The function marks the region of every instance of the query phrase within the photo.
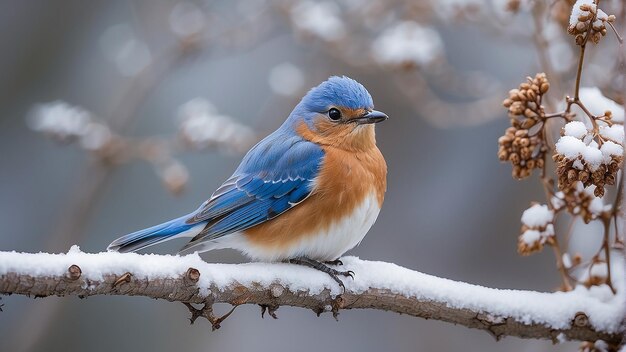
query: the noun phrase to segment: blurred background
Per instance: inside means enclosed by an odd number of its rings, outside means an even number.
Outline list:
[[[527,258],[515,253],[521,213],[534,200],[544,199],[536,176],[520,183],[511,178],[511,166],[497,162],[497,139],[510,124],[501,102],[511,88],[538,72],[548,72],[553,106],[571,89],[577,50],[565,29],[572,1],[463,0],[423,1],[342,0],[338,1],[81,1],[2,1],[0,7],[0,224],[0,250],[65,252],[75,243],[85,252],[102,252],[115,237],[195,210],[232,172],[249,146],[278,127],[308,89],[332,75],[347,75],[366,85],[378,109],[390,115],[390,120],[377,126],[377,140],[389,166],[388,191],[382,213],[362,244],[348,253],[365,259],[387,261],[430,274],[493,287],[552,291],[560,285],[552,253],[546,251]],[[337,323],[329,313],[318,318],[312,312],[283,306],[278,312],[279,320],[261,319],[258,306],[242,306],[214,333],[204,320],[190,326],[184,305],[132,297],[38,298],[2,297],[3,311],[0,315],[0,351],[115,350],[264,351],[403,350],[552,351],[577,349],[576,342],[553,346],[551,342],[507,338],[497,343],[486,332],[379,311],[342,311]],[[615,60],[617,49],[614,38],[591,48],[583,83],[610,91],[616,86],[606,71]],[[226,250],[202,254],[208,262],[245,262],[238,252]],[[182,242],[149,248],[156,253],[174,253]],[[617,14],[621,2],[605,2]]]

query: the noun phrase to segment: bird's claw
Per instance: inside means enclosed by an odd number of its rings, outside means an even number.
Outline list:
[[[288,262],[302,265],[310,267],[316,269],[325,273],[329,275],[341,288],[344,294],[346,290],[344,283],[338,276],[341,275],[341,276],[354,278],[355,273],[351,270],[345,271],[339,271],[335,269],[331,268],[327,266],[328,262],[325,264],[321,262],[305,257],[299,257],[297,258],[289,259]],[[332,262],[338,262],[344,264],[338,259]]]
[[[355,273],[351,270],[346,271],[340,272],[340,274],[346,277],[349,277],[353,279],[354,280]]]
[[[277,314],[276,316],[276,311],[278,308],[278,306],[273,306],[269,305],[259,304],[259,305],[261,308],[261,318],[264,318],[264,316],[266,312],[274,319],[278,319]]]
[[[327,261],[323,262],[328,265],[338,266],[342,266],[343,264],[343,262],[339,259],[334,259],[336,260]]]

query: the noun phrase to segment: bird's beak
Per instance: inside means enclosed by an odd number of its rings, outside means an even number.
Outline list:
[[[358,118],[354,119],[357,124],[371,124],[381,122],[388,119],[388,116],[384,113],[379,111],[373,110],[371,111],[370,111],[364,115]]]

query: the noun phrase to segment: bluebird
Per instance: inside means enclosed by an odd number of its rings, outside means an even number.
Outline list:
[[[344,284],[338,276],[353,277],[353,271],[339,271],[328,265],[342,265],[339,257],[360,243],[377,218],[385,196],[387,168],[384,158],[376,145],[374,124],[388,119],[387,115],[373,109],[373,100],[363,85],[347,77],[333,76],[308,92],[278,129],[255,145],[244,157],[236,171],[194,212],[176,219],[120,237],[109,245],[108,250],[124,252],[135,251],[169,240],[182,237],[192,238],[179,252],[183,254],[226,248],[237,249],[252,259],[272,262],[281,261],[308,266],[328,274],[345,290]]]

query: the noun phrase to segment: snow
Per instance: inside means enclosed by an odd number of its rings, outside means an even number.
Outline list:
[[[318,2],[308,1],[304,1],[292,8],[291,15],[291,19],[294,26],[300,30],[318,37],[323,40],[331,42],[336,41],[345,36],[345,27],[340,17],[341,11],[338,5],[332,2],[322,1]]]
[[[624,126],[619,124],[615,124],[611,126],[599,126],[599,132],[602,137],[609,139],[619,144],[623,144],[624,138]]]
[[[603,144],[609,144],[603,149],[599,148],[598,144],[592,139],[587,146],[582,140],[572,136],[567,135],[560,138],[555,145],[557,153],[562,155],[571,160],[580,157],[586,162],[586,165],[591,172],[595,171],[603,163],[610,161],[610,155],[621,155],[622,151],[620,146],[612,142],[606,142]],[[583,169],[582,164],[575,161],[573,166],[578,169]]]
[[[592,9],[596,8],[596,5],[595,5],[593,0],[577,0],[575,4],[573,6],[569,22],[570,26],[575,26],[579,21],[579,17],[582,15],[589,15],[589,11],[584,11],[580,9],[581,6],[585,4],[589,5]]]
[[[417,66],[425,66],[430,64],[442,56],[443,48],[442,41],[437,31],[412,21],[403,21],[385,30],[372,44],[371,49],[372,55],[379,63],[384,64],[396,65],[413,64]]]
[[[596,17],[597,21],[607,21],[608,19],[608,15],[601,9],[599,9],[598,8]]]
[[[611,141],[605,141],[600,149],[600,150],[602,154],[607,161],[611,159],[611,156],[621,156],[623,153],[623,147],[620,145]]]
[[[535,204],[529,208],[524,211],[521,218],[521,222],[525,225],[532,228],[537,227],[544,227],[553,221],[554,216],[554,212],[546,205]]]
[[[555,146],[558,153],[563,155],[569,159],[573,159],[577,157],[582,154],[586,147],[585,143],[581,140],[572,136],[562,136],[557,142]]]
[[[564,135],[574,137],[578,139],[582,139],[588,132],[587,128],[583,122],[579,121],[574,121],[567,123],[564,127]]]
[[[566,205],[564,199],[564,193],[560,191],[559,191],[551,198],[551,202],[553,209],[558,210],[565,206]]]
[[[614,283],[619,293],[616,297],[602,287],[588,289],[581,285],[570,292],[545,293],[541,292],[488,288],[436,277],[407,269],[391,263],[361,260],[355,257],[343,257],[344,268],[356,272],[355,280],[344,279],[347,290],[359,294],[373,287],[387,289],[394,293],[424,301],[444,302],[448,307],[488,313],[496,317],[511,317],[526,324],[535,323],[545,324],[556,329],[567,329],[576,313],[582,311],[586,313],[593,328],[610,332],[618,331],[626,309],[625,289],[621,274],[616,274]],[[256,284],[268,289],[272,283],[279,283],[293,291],[307,291],[311,294],[317,294],[329,288],[334,295],[341,293],[340,287],[327,275],[310,268],[283,263],[208,264],[197,255],[180,256],[110,252],[93,254],[83,253],[75,246],[66,254],[0,252],[0,276],[9,273],[54,276],[65,275],[69,266],[75,264],[81,268],[83,279],[100,280],[106,274],[121,275],[130,271],[138,279],[177,278],[191,267],[198,269],[201,274],[197,284],[201,295],[209,295],[211,284],[223,287],[236,282],[246,285]],[[620,256],[614,255],[614,271],[624,268],[624,262]]]
[[[590,269],[590,276],[595,277],[602,278],[606,278],[608,274],[607,269],[606,263],[600,262],[592,265]]]
[[[579,95],[581,100],[592,114],[598,116],[602,116],[608,110],[612,112],[612,122],[624,123],[624,107],[616,102],[604,96],[598,87],[581,87],[579,93]]]
[[[80,137],[86,133],[92,120],[92,114],[80,107],[71,105],[63,101],[54,101],[52,102],[40,104],[35,107],[28,119],[28,123],[33,130],[53,135],[63,140],[71,138]]]
[[[603,159],[603,154],[598,148],[593,146],[591,144],[585,148],[582,153],[582,158],[586,161],[588,166],[591,171],[595,171],[602,163],[604,158]]]
[[[226,146],[238,149],[247,146],[253,138],[254,134],[250,128],[235,121],[232,117],[219,114],[215,106],[206,99],[198,97],[191,100],[181,105],[178,109],[178,117],[180,122],[179,129],[182,136],[193,146],[198,149],[203,149],[215,145]]]
[[[563,266],[567,269],[571,268],[572,266],[572,261],[570,256],[569,253],[563,253],[562,258]]]
[[[597,216],[601,214],[603,212],[604,208],[604,204],[602,199],[594,196],[589,204],[588,208],[591,213]]]
[[[532,245],[537,242],[541,239],[541,234],[539,231],[535,230],[526,230],[521,236],[522,241],[523,241],[528,245]]]
[[[578,159],[577,159],[573,162],[572,167],[573,167],[578,170],[584,170],[584,164]]]

